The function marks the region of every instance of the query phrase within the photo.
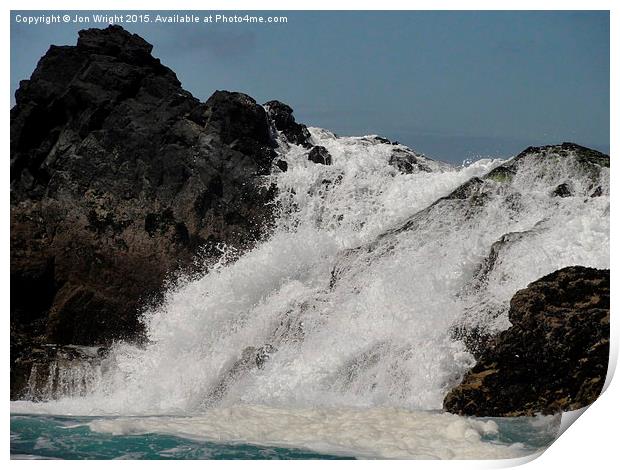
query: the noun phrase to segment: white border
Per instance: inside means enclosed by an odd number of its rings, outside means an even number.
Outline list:
[[[5,46],[1,50],[4,74],[3,78],[5,98],[10,109],[10,100],[6,92],[10,89],[9,65],[10,53],[10,10],[201,10],[345,10],[352,9],[375,10],[485,10],[611,10],[611,114],[610,129],[617,129],[618,117],[618,95],[614,84],[618,83],[618,2],[609,0],[536,0],[507,1],[473,0],[466,1],[444,0],[405,1],[387,0],[372,3],[366,0],[301,0],[294,2],[279,0],[219,0],[215,1],[177,0],[173,2],[124,0],[95,0],[88,2],[73,0],[49,2],[39,0],[3,1],[4,16],[2,34]],[[619,461],[617,453],[616,418],[619,414],[616,407],[620,405],[618,380],[614,380],[603,394],[558,441],[539,457],[528,464],[529,468],[547,469],[552,468],[609,468]],[[3,191],[1,245],[2,273],[2,311],[5,317],[5,336],[9,330],[9,192],[9,110],[2,114],[2,131],[5,162],[2,168],[5,187]],[[414,465],[418,468],[495,468],[514,465],[518,462],[483,461],[435,462],[424,461],[408,462],[337,462],[321,461],[318,465],[393,466],[401,467]],[[316,462],[245,461],[241,462],[213,461],[183,462],[189,466],[244,466],[249,465],[261,467],[280,465],[305,467],[317,465]],[[9,394],[9,344],[6,337],[2,344],[3,370],[2,377],[6,398]],[[619,322],[612,320],[612,349],[610,361],[610,376],[617,365]],[[617,175],[616,165],[612,163],[612,197],[611,228],[612,239],[617,232],[615,190]],[[9,425],[7,404],[4,450],[5,459],[9,461]],[[164,462],[123,461],[119,465],[159,466],[168,464]],[[612,311],[615,312],[618,283],[612,275]],[[64,461],[60,463],[49,462],[44,465],[84,465],[85,461],[71,462]],[[617,136],[611,131],[610,155],[615,152]],[[616,251],[612,243],[612,272],[617,268]],[[25,461],[11,461],[10,465],[32,465]],[[100,468],[109,462],[90,462],[89,464]]]

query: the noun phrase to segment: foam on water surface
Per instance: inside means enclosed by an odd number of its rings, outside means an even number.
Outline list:
[[[311,451],[321,455],[350,456],[359,458],[422,459],[504,459],[523,457],[536,452],[538,448],[518,443],[500,442],[500,429],[494,420],[465,418],[443,413],[409,411],[386,408],[358,409],[345,408],[333,409],[292,409],[242,405],[232,408],[213,408],[198,416],[183,417],[177,416],[109,417],[65,422],[62,427],[64,431],[85,426],[95,433],[117,436],[175,436],[182,439],[224,444],[243,444]],[[548,416],[537,431],[537,437],[547,443],[554,438],[559,420]],[[46,436],[46,442],[35,444],[37,448],[55,446]]]

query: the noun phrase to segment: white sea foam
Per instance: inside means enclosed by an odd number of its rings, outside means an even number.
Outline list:
[[[468,459],[474,458],[483,459],[518,458],[533,452],[519,445],[499,445],[490,441],[498,435],[497,425],[491,420],[474,420],[443,413],[417,412],[384,408],[356,409],[339,408],[335,409],[290,409],[243,405],[235,407],[211,409],[201,416],[185,417],[144,417],[96,419],[89,423],[91,431],[121,435],[153,433],[167,434],[214,442],[238,443],[307,449],[315,452],[371,458]]]

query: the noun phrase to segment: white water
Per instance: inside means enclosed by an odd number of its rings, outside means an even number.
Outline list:
[[[516,458],[532,452],[517,444],[502,446],[481,439],[494,439],[498,434],[498,425],[492,420],[485,421],[462,418],[454,415],[383,408],[359,409],[323,409],[301,408],[288,409],[241,405],[230,408],[214,408],[197,417],[143,417],[104,419],[96,419],[88,425],[92,431],[120,435],[155,433],[181,436],[186,438],[228,443],[237,442],[265,446],[303,448],[316,452],[334,455],[354,455],[358,457],[401,459],[415,456],[420,459]],[[553,419],[545,419],[544,426],[554,425]]]
[[[314,143],[325,146],[334,158],[331,167],[308,162],[305,148],[283,144],[280,151],[289,171],[272,176],[279,188],[280,221],[272,237],[233,263],[219,263],[200,279],[180,283],[168,291],[164,305],[145,315],[150,343],[144,348],[126,344],[115,345],[105,363],[105,371],[87,396],[68,396],[51,402],[13,402],[12,411],[83,415],[194,415],[191,427],[206,437],[217,434],[206,416],[225,428],[226,413],[233,413],[237,439],[260,444],[248,425],[267,426],[264,416],[270,413],[284,419],[264,432],[270,442],[285,443],[282,424],[291,425],[289,444],[301,446],[313,436],[293,431],[303,428],[306,410],[337,409],[377,410],[398,409],[395,413],[440,409],[444,395],[474,363],[473,358],[451,332],[455,325],[481,325],[493,331],[508,328],[507,305],[516,291],[542,276],[567,265],[609,267],[609,206],[608,169],[601,171],[602,197],[589,197],[593,187],[570,156],[558,159],[536,159],[523,163],[510,183],[485,182],[489,195],[480,206],[464,200],[447,200],[431,205],[474,176],[482,176],[503,161],[486,159],[458,169],[417,156],[427,169],[404,175],[387,163],[394,149],[413,154],[404,147],[381,143],[371,138],[338,138],[322,129],[311,129]],[[434,448],[403,443],[404,455],[439,455],[456,446],[440,436],[447,419],[462,431],[460,440],[483,456],[499,456],[488,451],[479,429],[467,419],[421,413],[410,419],[421,426],[417,432],[438,438]],[[509,232],[528,232],[504,247],[485,282],[474,282],[477,268],[489,254],[492,244]],[[187,430],[187,422],[150,419],[130,422],[132,426],[155,430],[169,426]],[[356,435],[340,436],[338,428],[328,425],[314,437],[327,445]],[[565,181],[573,182],[574,197],[550,197],[551,190]],[[375,455],[392,455],[388,445],[372,433],[365,438],[375,441]],[[367,411],[364,418],[347,417],[361,425],[368,416],[381,420],[386,415]],[[411,230],[396,230],[410,219]]]

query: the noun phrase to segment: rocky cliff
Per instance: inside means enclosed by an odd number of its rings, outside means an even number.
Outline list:
[[[609,271],[576,266],[562,269],[541,278],[515,294],[511,301],[509,315],[512,326],[490,340],[482,351],[474,368],[466,374],[461,383],[448,394],[444,401],[444,409],[452,413],[481,416],[513,416],[556,413],[560,411],[575,410],[591,404],[601,393],[606,377],[609,356],[610,282]]]
[[[80,31],[76,46],[52,46],[39,62],[30,79],[21,82],[11,114],[11,295],[12,365],[28,360],[30,347],[37,343],[97,345],[121,338],[135,337],[140,334],[139,311],[144,304],[155,301],[168,274],[193,269],[192,261],[198,253],[207,258],[216,256],[221,242],[243,251],[267,232],[272,216],[273,188],[266,186],[263,177],[276,167],[273,132],[275,125],[301,144],[309,135],[305,127],[295,122],[290,107],[275,101],[264,107],[245,94],[217,91],[203,104],[182,88],[175,74],[151,55],[152,45],[118,26]],[[12,367],[12,383],[19,384],[28,368]]]

